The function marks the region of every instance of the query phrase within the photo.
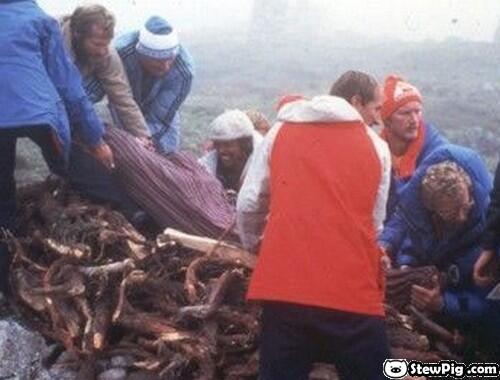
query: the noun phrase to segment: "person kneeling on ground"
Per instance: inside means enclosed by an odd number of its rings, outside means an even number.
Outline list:
[[[400,202],[392,218],[385,227],[380,239],[381,246],[390,254],[396,254],[404,237],[408,236],[411,246],[412,255],[403,257],[401,252],[394,260],[399,267],[433,265],[445,274],[445,282],[434,279],[434,288],[428,289],[414,285],[412,291],[412,303],[418,308],[435,314],[438,318],[459,328],[462,332],[478,341],[485,352],[498,356],[498,339],[500,339],[500,309],[488,300],[486,296],[490,288],[480,288],[474,285],[472,278],[473,266],[481,251],[480,238],[485,225],[485,216],[489,201],[489,193],[492,187],[490,175],[482,159],[472,150],[454,145],[444,145],[436,150],[423,162],[401,194]]]

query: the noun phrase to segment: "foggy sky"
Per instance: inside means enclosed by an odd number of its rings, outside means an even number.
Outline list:
[[[117,15],[119,31],[137,28],[149,15],[156,14],[162,15],[174,24],[179,30],[194,33],[201,33],[208,30],[223,33],[255,33],[254,20],[261,15],[271,22],[275,19],[287,29],[299,31],[303,28],[315,28],[315,34],[324,35],[334,31],[349,31],[375,38],[396,38],[404,40],[416,40],[433,39],[439,41],[451,37],[481,41],[491,41],[500,19],[500,0],[305,0],[168,0],[98,0],[93,2],[99,2],[113,11]],[[77,4],[88,3],[90,1],[67,0],[63,2],[51,0],[39,0],[38,3],[49,13],[56,15],[70,12]]]

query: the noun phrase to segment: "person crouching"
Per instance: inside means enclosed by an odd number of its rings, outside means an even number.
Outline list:
[[[230,190],[238,192],[246,172],[247,165],[257,143],[261,141],[262,137],[255,132],[252,122],[244,112],[237,109],[226,111],[215,119],[210,125],[210,132],[209,136],[213,143],[213,149],[198,160],[210,173],[216,176],[223,185],[226,190]]]

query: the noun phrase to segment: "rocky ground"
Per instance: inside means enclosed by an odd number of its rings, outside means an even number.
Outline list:
[[[45,369],[42,363],[45,356],[49,353],[51,348],[42,336],[23,325],[15,315],[12,310],[7,310],[4,306],[0,312],[2,316],[0,320],[0,379],[33,380],[71,380],[75,379],[76,373],[69,369],[59,368],[55,366],[49,370]]]

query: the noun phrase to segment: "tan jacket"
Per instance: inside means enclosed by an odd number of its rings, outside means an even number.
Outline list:
[[[72,45],[70,23],[69,16],[64,16],[60,22],[65,44],[72,59],[80,71],[83,78],[94,76],[101,83],[109,101],[113,106],[121,123],[127,131],[136,136],[143,137],[149,135],[146,122],[139,107],[134,100],[130,86],[123,65],[116,49],[111,44],[109,47],[109,55],[101,61],[97,63],[91,62],[84,64],[76,62],[76,56]]]

